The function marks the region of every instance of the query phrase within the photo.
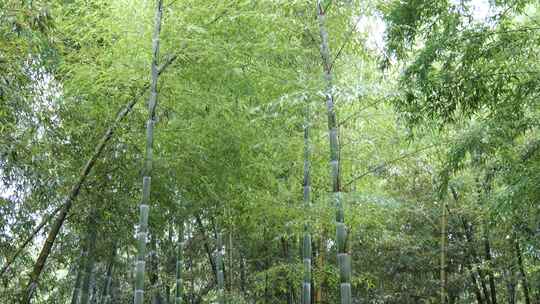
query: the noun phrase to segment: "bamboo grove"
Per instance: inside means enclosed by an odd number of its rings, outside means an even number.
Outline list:
[[[319,304],[390,303],[498,304],[540,303],[540,129],[540,5],[537,1],[317,0],[269,1],[262,0],[34,1],[4,0],[0,4],[0,303],[140,304],[251,303]]]

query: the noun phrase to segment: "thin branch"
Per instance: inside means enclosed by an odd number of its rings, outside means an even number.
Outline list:
[[[365,110],[374,106],[382,103],[386,101],[383,99],[380,100],[372,103],[371,103],[362,108],[348,116],[346,118],[339,122],[339,126],[345,125],[348,121],[354,118],[359,116]]]
[[[358,175],[353,177],[350,181],[345,184],[347,186],[361,179],[366,176],[379,170],[389,165],[400,161],[415,155],[426,150],[428,150],[432,148],[440,146],[443,143],[436,143],[438,144],[434,144],[423,147],[409,153],[404,154],[398,157],[388,161],[386,161],[378,165],[373,168]]]
[[[9,269],[12,264],[23,251],[26,247],[33,239],[43,228],[56,213],[59,212],[63,205],[59,205],[51,214],[45,216],[45,217],[38,226],[37,226],[17,249],[10,259],[5,264],[0,271],[0,277],[4,275],[7,270]]]
[[[333,68],[334,64],[341,55],[345,47],[348,45],[352,38],[353,34],[353,33],[357,31],[359,21],[362,16],[359,16],[349,31],[347,32],[345,40],[342,44],[338,50],[338,51],[333,59],[331,64],[331,68]]]
[[[177,2],[177,0],[172,0],[166,7],[165,5],[165,9],[167,9],[171,7],[171,6]]]
[[[363,111],[367,110],[367,109],[382,103],[386,101],[383,99],[382,99],[375,102],[369,104],[353,113],[348,116],[338,123],[338,126],[341,127],[345,125],[354,118],[358,118],[363,112]],[[318,139],[320,139],[324,137],[328,135],[326,134],[322,134],[321,136],[320,134]]]

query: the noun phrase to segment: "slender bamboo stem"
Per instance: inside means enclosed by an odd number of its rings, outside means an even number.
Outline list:
[[[216,258],[217,275],[218,281],[217,279],[218,287],[218,303],[221,304],[225,304],[224,291],[224,277],[223,250],[224,252],[223,245],[222,234],[218,232],[217,236],[217,240],[216,253],[215,260]]]
[[[143,172],[143,194],[140,206],[140,212],[138,236],[138,252],[136,264],[136,279],[134,297],[134,304],[142,304],[144,300],[144,284],[145,268],[146,244],[148,233],[148,221],[151,186],[151,179],[153,155],[153,141],[155,118],[155,111],[157,103],[158,63],[160,37],[163,8],[163,0],[157,0],[154,31],[152,41],[152,56],[151,73],[150,96],[148,104],[148,117],[146,133],[146,145],[145,158]]]
[[[82,269],[79,269],[77,272],[76,280],[75,281],[71,299],[70,303],[73,304],[77,304],[81,288],[80,289],[82,274]]]
[[[182,274],[183,272],[183,251],[184,243],[183,222],[178,227],[177,253],[176,270],[176,285],[175,304],[182,304],[183,288]]]
[[[472,246],[469,245],[473,243],[473,237],[471,229],[465,218],[461,215],[458,215],[463,228],[464,235],[464,239],[467,244],[465,250],[466,266],[469,271],[472,284],[473,290],[475,294],[478,304],[484,304],[484,300],[482,299],[482,295],[476,275],[475,270],[475,257],[476,255],[472,249]],[[460,200],[457,192],[454,187],[450,186],[450,188],[453,198],[456,203]],[[447,205],[446,208],[447,214],[450,214],[450,210]],[[479,274],[479,279],[482,280],[481,276]]]
[[[489,282],[491,299],[491,303],[496,304],[497,304],[497,299],[496,286],[492,269],[493,267],[489,237],[488,227],[487,224],[484,224],[483,231],[483,235],[482,237],[483,239],[485,258],[488,265],[487,273]]]
[[[233,223],[231,223],[231,225],[227,235],[228,242],[227,249],[227,254],[226,252],[228,263],[228,274],[227,279],[228,277],[228,283],[227,290],[230,292],[234,291],[233,290],[233,279],[234,274],[233,261],[233,240],[232,231]],[[231,215],[228,217],[232,219]]]
[[[158,246],[157,235],[152,235],[150,243],[150,250],[148,255],[150,260],[149,279],[153,293],[152,294],[152,304],[158,304],[162,303],[163,299],[161,294],[161,290],[159,280],[159,261],[158,254],[157,249],[158,251]]]
[[[210,247],[210,242],[206,232],[206,229],[203,224],[201,217],[198,214],[195,218],[196,225],[198,226],[199,231],[201,234],[203,238],[203,243],[208,259],[214,275],[214,278],[217,284],[218,278],[218,276],[216,263],[214,257],[213,259],[212,251]]]
[[[522,282],[522,286],[525,303],[526,304],[530,304],[531,302],[530,296],[529,293],[529,285],[523,263],[523,259],[519,242],[519,238],[517,236],[517,232],[514,237],[515,253],[517,258],[518,268],[520,276]]]
[[[482,225],[482,242],[484,246],[485,261],[488,267],[486,269],[489,285],[491,304],[497,304],[497,296],[495,280],[494,281],[493,265],[489,237],[489,228],[488,221],[484,217]],[[491,185],[491,175],[487,174],[483,183],[480,182],[478,176],[475,180],[477,187],[477,193],[479,202],[483,205],[490,199]],[[478,153],[475,157],[475,163],[483,157],[481,153]],[[484,198],[482,192],[482,188],[484,192]],[[486,299],[488,296],[486,293]]]
[[[112,280],[112,279],[114,268],[116,253],[116,245],[113,245],[113,247],[111,255],[110,260],[107,266],[105,285],[104,285],[102,297],[102,303],[105,304],[109,304],[111,300]]]
[[[441,206],[442,210],[441,223],[441,242],[440,247],[441,245],[440,266],[441,284],[440,288],[441,288],[440,294],[441,298],[441,304],[445,304],[446,302],[447,279],[446,268],[446,250],[447,243],[446,245],[447,235],[447,216],[446,203],[447,202],[443,201]]]
[[[330,151],[330,160],[332,187],[333,197],[336,207],[336,228],[337,252],[337,258],[340,271],[340,294],[341,304],[352,304],[351,276],[352,270],[350,253],[348,253],[347,230],[344,221],[344,209],[341,194],[340,167],[339,158],[340,154],[339,137],[338,139],[339,129],[335,109],[332,79],[333,78],[328,33],[326,27],[326,12],[320,0],[317,0],[317,11],[321,42],[321,55],[323,64],[325,85],[324,93],[327,107],[328,124],[328,128]]]
[[[85,264],[80,299],[79,304],[88,304],[90,299],[90,288],[92,276],[92,272],[94,267],[95,259],[95,251],[97,232],[97,211],[94,209],[91,214],[89,219],[88,226],[87,248],[87,252]]]
[[[304,146],[303,195],[303,203],[306,214],[310,215],[311,201],[311,181],[310,170],[311,148],[311,144],[309,134],[311,121],[310,108],[310,104],[308,100],[306,103],[304,129]],[[311,304],[311,291],[312,271],[311,267],[312,257],[311,234],[310,229],[310,219],[308,219],[304,225],[303,245],[302,249],[303,261],[303,269],[302,298],[301,297],[302,304]]]
[[[74,287],[70,303],[73,304],[77,304],[78,302],[78,298],[80,293],[80,289],[82,277],[82,275],[84,267],[84,263],[87,253],[87,249],[85,245],[83,245],[83,249],[79,258],[78,262],[78,266],[76,278],[74,283]]]

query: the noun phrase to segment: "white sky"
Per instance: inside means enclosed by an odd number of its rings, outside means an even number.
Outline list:
[[[384,22],[380,16],[363,16],[358,20],[357,28],[360,32],[367,35],[366,47],[370,49],[379,52],[383,51],[384,45],[384,35],[386,27]],[[475,22],[485,22],[494,12],[490,7],[489,0],[471,0],[467,2],[471,10]],[[462,0],[450,0],[455,4],[459,5]]]
[[[489,0],[472,0],[470,5],[472,9],[473,17],[477,20],[483,21],[492,14],[490,7]]]

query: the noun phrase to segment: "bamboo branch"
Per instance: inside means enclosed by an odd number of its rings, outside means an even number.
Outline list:
[[[423,147],[409,153],[404,154],[398,157],[382,163],[376,166],[371,169],[364,172],[354,177],[349,181],[344,185],[348,186],[354,182],[359,180],[368,175],[382,169],[391,164],[398,162],[407,158],[415,155],[426,150],[436,147],[440,145],[440,143],[436,143],[438,144],[434,144]]]
[[[41,222],[31,233],[24,242],[20,245],[11,258],[7,260],[6,264],[4,265],[0,271],[0,277],[4,275],[4,274],[9,268],[12,264],[23,251],[26,247],[33,239],[43,228],[56,213],[59,212],[62,207],[62,205],[60,205],[50,214],[45,217]]]

